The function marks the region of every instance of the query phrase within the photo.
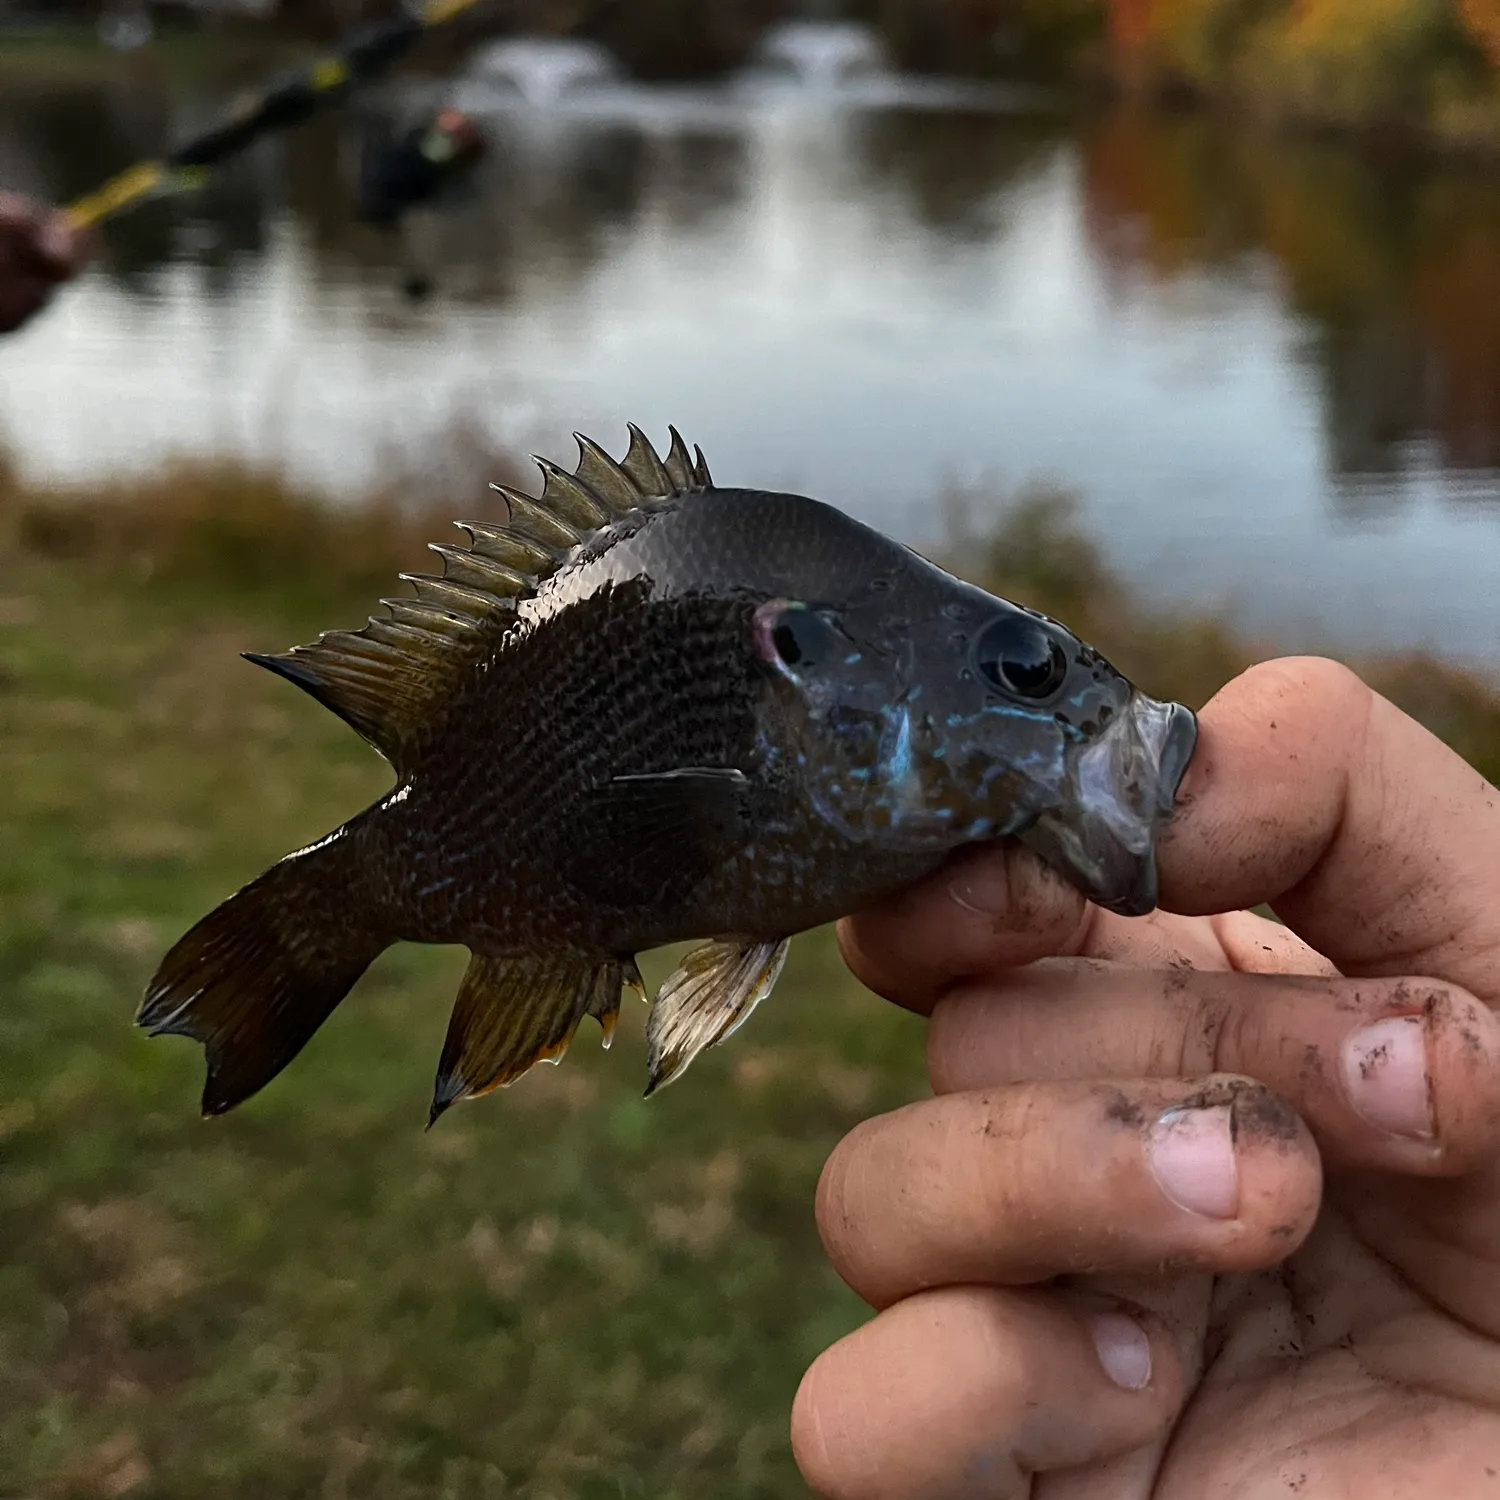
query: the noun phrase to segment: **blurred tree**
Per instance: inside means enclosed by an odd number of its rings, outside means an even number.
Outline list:
[[[1297,0],[1283,26],[1279,27],[1265,60],[1261,86],[1278,91],[1295,112],[1355,123],[1378,118],[1425,119],[1431,106],[1434,81],[1441,66],[1457,58],[1464,41],[1451,0]]]
[[[1105,37],[1105,0],[861,0],[852,10],[880,31],[897,65],[914,70],[969,73],[1014,72],[1045,75],[1070,70]]]
[[[1500,470],[1500,192],[1468,181],[1438,183],[1423,197],[1420,219],[1423,227],[1412,292],[1425,346],[1431,352],[1434,418],[1447,463],[1480,471]]]
[[[1469,35],[1483,51],[1492,66],[1500,69],[1500,0],[1458,0],[1460,17]]]
[[[792,0],[595,0],[579,8],[576,30],[608,46],[635,76],[650,79],[680,79],[726,72],[743,64],[766,27],[798,10]]]
[[[1300,340],[1323,391],[1334,471],[1362,476],[1400,472],[1414,442],[1436,442],[1444,466],[1488,473],[1500,466],[1500,190],[1433,159],[1358,154],[1322,141],[1285,141],[1250,132],[1226,133],[1197,116],[1128,109],[1110,114],[1085,136],[1085,223],[1108,284],[1126,295],[1144,279],[1164,282],[1195,276],[1205,264],[1250,269],[1261,256],[1271,265],[1300,324]],[[1369,491],[1353,490],[1351,503],[1367,504]]]

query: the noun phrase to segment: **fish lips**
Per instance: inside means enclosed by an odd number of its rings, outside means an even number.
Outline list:
[[[1070,794],[1064,807],[1044,813],[1019,840],[1064,874],[1096,905],[1123,916],[1143,916],[1156,908],[1159,891],[1156,845],[1159,832],[1172,814],[1176,796],[1198,740],[1197,716],[1181,704],[1161,702],[1136,692],[1127,707],[1103,733],[1072,756]]]

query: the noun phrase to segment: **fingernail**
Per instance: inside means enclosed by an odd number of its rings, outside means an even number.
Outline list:
[[[1425,1029],[1421,1017],[1386,1018],[1356,1030],[1345,1039],[1341,1051],[1343,1082],[1352,1107],[1367,1123],[1396,1136],[1419,1139],[1432,1139],[1434,1131],[1426,1052]]]
[[[1090,1329],[1101,1365],[1111,1380],[1118,1386],[1131,1391],[1140,1391],[1149,1383],[1152,1369],[1152,1352],[1148,1336],[1134,1320],[1123,1314],[1107,1311],[1090,1317]]]
[[[1165,1113],[1152,1129],[1148,1143],[1148,1158],[1153,1175],[1167,1197],[1184,1210],[1210,1219],[1234,1218],[1238,1205],[1237,1168],[1232,1138],[1229,1105],[1195,1109],[1175,1109]]]
[[[1003,854],[997,850],[988,850],[968,857],[953,875],[948,887],[949,894],[957,904],[974,914],[989,917],[1000,915],[1010,907],[1009,881]]]

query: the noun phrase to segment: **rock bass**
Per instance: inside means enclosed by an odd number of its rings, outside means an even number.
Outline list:
[[[961,844],[1018,837],[1103,907],[1143,915],[1157,902],[1155,843],[1197,739],[1193,713],[1145,695],[1059,623],[961,581],[896,541],[811,497],[716,486],[699,449],[689,453],[675,427],[664,459],[635,425],[622,461],[581,435],[574,473],[543,460],[540,498],[504,488],[505,523],[459,522],[468,545],[433,544],[442,575],[401,575],[413,589],[358,631],[335,631],[278,656],[248,656],[337,713],[391,763],[395,789],[323,839],[284,858],[201,920],[164,957],[137,1016],[143,1028],[193,1038],[206,1050],[205,1115],[221,1114],[260,1090],[292,1061],[378,955],[396,941],[465,945],[471,953],[440,1058],[430,1118],[562,1055],[585,1016],[598,1020],[608,1045],[626,986],[645,996],[635,955],[669,943],[702,939],[656,994],[647,1023],[648,1095],[737,1028],[773,987],[793,935],[851,913],[929,873]]]

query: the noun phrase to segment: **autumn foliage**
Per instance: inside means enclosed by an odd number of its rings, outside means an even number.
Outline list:
[[[1475,500],[1500,460],[1500,188],[1458,164],[1395,172],[1381,155],[1365,158],[1317,141],[1288,142],[1260,132],[1212,129],[1201,120],[1139,109],[1119,112],[1084,137],[1086,232],[1111,289],[1143,274],[1163,284],[1213,265],[1224,268],[1269,263],[1291,308],[1314,336],[1325,392],[1334,467],[1350,475],[1392,473],[1416,444],[1434,445],[1445,467],[1476,475]]]
[[[1225,97],[1264,111],[1347,124],[1396,123],[1436,126],[1448,134],[1492,134],[1500,124],[1500,0],[1101,0],[1116,75],[1156,86],[1169,83]]]
[[[1468,33],[1483,51],[1491,65],[1500,68],[1500,0],[1459,0],[1459,10],[1462,23]]]

